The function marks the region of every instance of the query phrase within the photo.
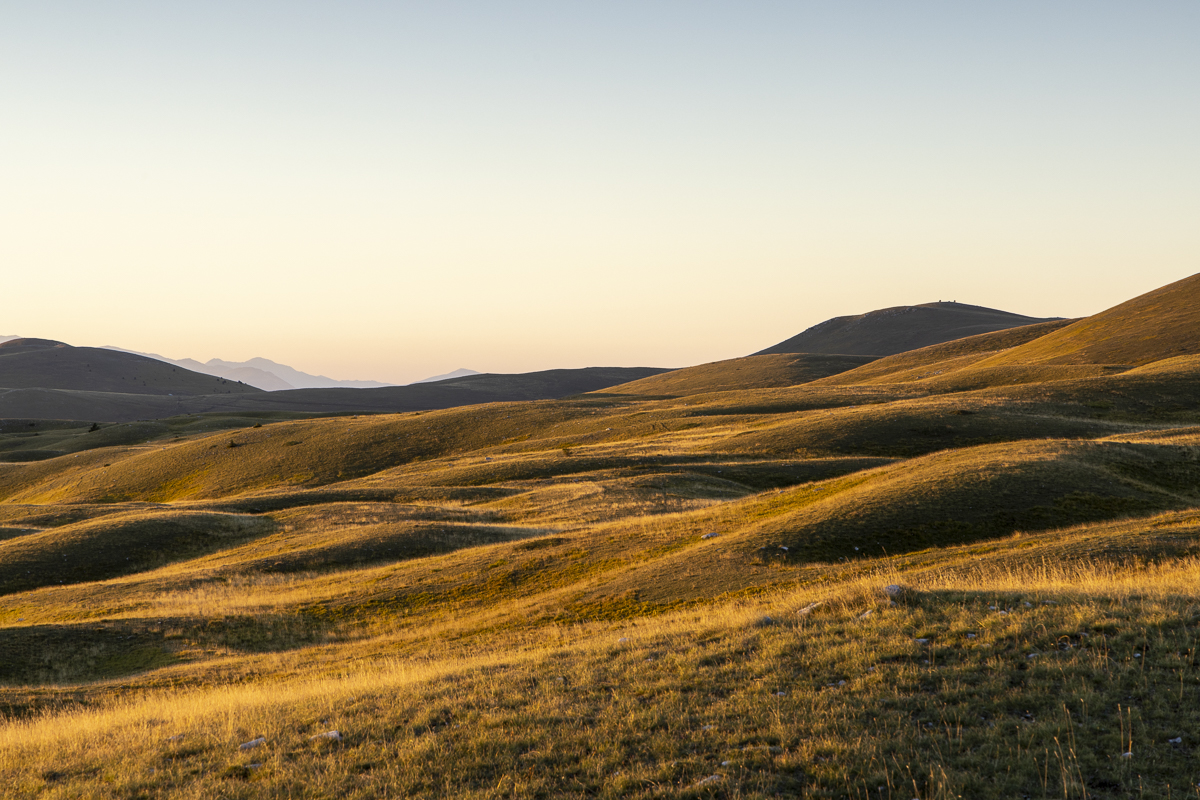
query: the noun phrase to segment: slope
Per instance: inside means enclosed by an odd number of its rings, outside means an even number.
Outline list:
[[[679,369],[604,389],[606,394],[669,397],[677,397],[710,392],[794,386],[851,370],[873,360],[871,356],[851,356],[799,353],[787,354],[758,355],[715,362]]]
[[[760,355],[779,353],[811,353],[885,356],[965,337],[1048,321],[994,309],[953,302],[939,302],[910,306],[901,306],[873,311],[860,315],[837,317],[818,324],[780,343],[753,354]]]
[[[15,339],[0,344],[0,387],[11,389],[49,389],[134,394],[156,396],[179,395],[246,395],[260,393],[257,388],[215,377],[204,375],[137,355],[100,348],[75,347],[59,342],[40,339]]]
[[[1090,364],[1140,365],[1175,356],[1200,354],[1200,273],[1135,298],[1095,315],[1081,320],[1039,339],[977,364],[978,368],[1023,364],[1071,365]]]

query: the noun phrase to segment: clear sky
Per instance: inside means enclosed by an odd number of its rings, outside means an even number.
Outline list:
[[[1038,316],[1085,316],[1200,269],[1200,2],[619,2],[220,2],[0,2],[0,332],[197,358],[268,358],[329,377],[404,382],[463,366],[495,373],[596,365],[680,366],[748,354],[832,316],[948,299]]]

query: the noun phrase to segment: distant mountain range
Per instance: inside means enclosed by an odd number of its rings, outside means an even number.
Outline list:
[[[315,388],[377,388],[393,385],[375,381],[337,380],[323,376],[306,373],[291,367],[260,357],[241,362],[235,362],[214,358],[206,362],[200,362],[194,359],[172,359],[158,354],[135,351],[113,346],[100,348],[134,354],[173,364],[195,372],[216,376],[244,383],[266,391]]]

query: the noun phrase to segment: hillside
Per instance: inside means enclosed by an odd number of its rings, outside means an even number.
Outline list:
[[[675,370],[606,388],[605,393],[645,396],[675,397],[709,392],[794,386],[851,370],[873,360],[867,356],[836,356],[803,353],[744,357]]]
[[[859,315],[838,317],[820,323],[782,342],[753,354],[802,353],[838,354],[882,357],[966,337],[1049,321],[993,309],[954,302],[938,302],[911,306],[901,306],[878,310]]]
[[[356,416],[259,409],[97,425],[36,419],[0,419],[0,784],[12,798],[71,797],[746,797],[954,798],[1183,796],[1194,786],[1200,689],[1195,640],[1200,588],[1200,354],[1174,355],[1137,366],[1081,363],[977,366],[1044,343],[1079,323],[1055,321],[969,337],[886,358],[768,355],[652,375],[607,370],[461,378],[422,387],[460,398],[607,384],[564,396]],[[1090,352],[1150,352],[1145,316],[1116,307]],[[230,396],[241,407],[292,392]],[[998,379],[1020,366],[1022,380]]]
[[[1200,354],[1200,273],[1149,292],[1098,314],[1076,321],[1072,325],[977,365],[982,367],[1022,364],[1072,365],[1087,364],[1141,365],[1175,356]]]
[[[137,355],[100,348],[76,347],[50,340],[21,338],[0,343],[0,389],[45,389],[132,394],[155,396],[182,395],[255,395],[259,390],[250,386],[194,372]]]

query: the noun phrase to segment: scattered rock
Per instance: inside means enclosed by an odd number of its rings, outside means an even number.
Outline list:
[[[908,599],[911,594],[911,590],[902,585],[894,584],[883,586],[881,591],[885,598],[893,602],[902,602]]]
[[[620,644],[628,644],[630,640],[629,639],[628,637],[623,637],[619,638],[617,643]]]
[[[824,601],[816,601],[798,610],[797,615],[802,617],[807,615],[824,605]]]
[[[703,534],[700,538],[705,540],[717,537],[719,535],[715,532],[708,532],[710,533]]]
[[[918,638],[913,640],[919,644],[928,644],[929,640],[930,639],[924,638]]]
[[[1175,737],[1177,738],[1169,739],[1168,742],[1174,744],[1178,744],[1182,743],[1182,737]]]
[[[721,782],[724,780],[724,776],[718,774],[714,774],[701,779],[694,784],[695,787],[699,787]]]
[[[309,737],[309,741],[315,741],[320,740],[338,742],[343,741],[343,737],[338,730],[331,730],[326,732],[314,735]]]
[[[256,748],[261,745],[266,743],[266,738],[261,736],[239,745],[239,750],[244,751],[250,750]]]
[[[171,742],[176,742],[180,741],[184,738],[184,734],[180,733],[166,738],[166,741]]]
[[[866,618],[872,615],[873,610],[869,609],[859,615],[859,618],[862,619]]]

